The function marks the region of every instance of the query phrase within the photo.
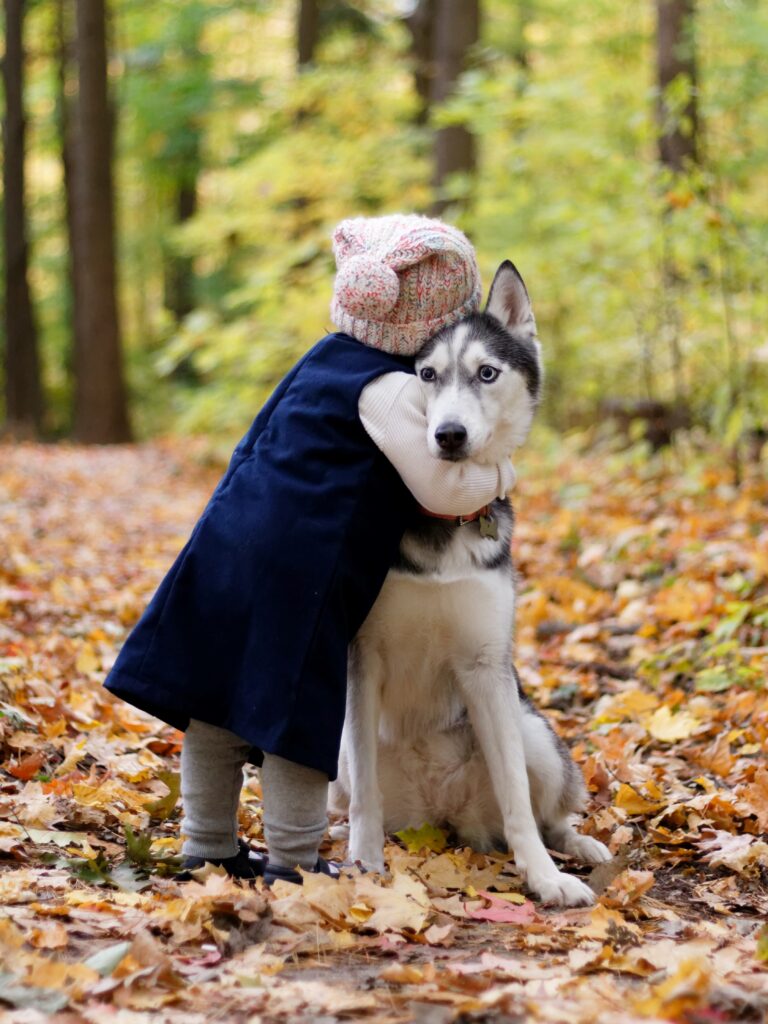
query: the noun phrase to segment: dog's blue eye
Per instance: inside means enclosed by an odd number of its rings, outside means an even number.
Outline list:
[[[434,369],[430,367],[423,367],[420,372],[420,376],[423,381],[430,382],[436,380],[436,374]]]
[[[479,368],[478,375],[483,382],[491,382],[497,379],[500,373],[498,369],[489,365],[484,365]]]

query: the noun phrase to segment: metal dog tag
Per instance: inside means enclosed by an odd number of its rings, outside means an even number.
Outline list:
[[[491,516],[479,516],[480,533],[481,537],[493,539],[498,539],[498,524],[496,519]]]

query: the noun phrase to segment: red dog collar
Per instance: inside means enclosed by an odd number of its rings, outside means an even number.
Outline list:
[[[420,505],[420,512],[429,517],[450,522],[458,526],[462,526],[466,524],[477,520],[482,517],[491,518],[491,506],[487,505],[468,515],[460,516],[448,515],[435,513]]]

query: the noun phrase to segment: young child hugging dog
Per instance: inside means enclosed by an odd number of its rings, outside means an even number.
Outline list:
[[[211,862],[235,877],[302,882],[296,868],[336,875],[339,869],[317,855],[325,829],[328,783],[336,777],[347,681],[347,648],[376,599],[415,504],[445,515],[467,515],[511,489],[515,472],[507,457],[495,465],[438,460],[427,450],[425,409],[412,358],[429,336],[479,308],[480,280],[473,248],[461,232],[441,222],[413,215],[343,221],[333,234],[337,271],[331,313],[339,332],[325,336],[287,374],[235,448],[229,465],[186,543],[124,645],[105,683],[110,692],[185,732],[181,761],[185,870]],[[260,764],[267,858],[238,839],[236,818],[245,762]]]

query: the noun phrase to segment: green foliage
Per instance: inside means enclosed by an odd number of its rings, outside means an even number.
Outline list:
[[[729,442],[763,420],[768,358],[761,327],[768,318],[768,296],[762,280],[768,247],[767,77],[768,9],[749,0],[704,0],[695,6],[703,164],[677,177],[659,169],[656,154],[653,6],[539,0],[519,6],[502,0],[483,0],[483,36],[455,97],[420,127],[401,3],[323,3],[322,36],[314,67],[297,72],[293,1],[182,0],[172,5],[113,0],[115,56],[110,70],[117,105],[121,299],[136,420],[142,433],[170,430],[237,437],[284,371],[326,330],[333,271],[329,235],[341,217],[431,207],[431,139],[434,128],[454,122],[470,124],[478,139],[479,171],[474,181],[456,178],[446,188],[456,205],[445,214],[471,233],[487,283],[502,258],[513,258],[530,286],[547,363],[546,417],[557,428],[592,420],[603,397],[685,398],[699,420]],[[70,331],[52,47],[57,32],[51,5],[38,4],[29,15],[33,285],[43,332],[47,384],[62,431],[67,425]],[[164,305],[164,275],[171,256],[193,260],[196,309],[178,326]],[[669,122],[682,121],[693,84],[681,75],[665,96]],[[199,212],[179,226],[173,199],[180,185],[196,185]]]
[[[140,865],[144,865],[151,864],[153,859],[151,853],[152,837],[149,833],[141,834],[135,833],[130,825],[126,823],[125,828],[126,852],[129,860],[134,863]]]
[[[179,773],[164,770],[157,773],[157,778],[166,785],[169,791],[165,796],[146,804],[145,808],[154,820],[165,820],[173,814],[179,799],[181,782]],[[136,850],[140,849],[137,844]]]

